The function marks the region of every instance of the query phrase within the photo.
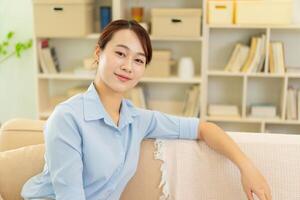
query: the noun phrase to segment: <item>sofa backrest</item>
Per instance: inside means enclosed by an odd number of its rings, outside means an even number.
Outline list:
[[[0,131],[0,195],[6,200],[20,200],[22,199],[20,195],[21,189],[26,180],[32,176],[41,172],[44,164],[44,145],[39,145],[44,143],[42,131],[46,121],[22,119],[15,119],[7,122],[3,125]],[[143,140],[141,147],[140,157],[137,170],[134,176],[127,185],[122,195],[121,200],[150,200],[159,199],[162,189],[158,188],[161,178],[161,173],[160,169],[162,161],[154,159],[154,140]]]
[[[45,121],[40,120],[22,119],[14,119],[9,121],[8,121],[4,124],[3,125],[0,130],[0,152],[3,151],[19,148],[25,146],[44,143],[43,134],[42,134]]]

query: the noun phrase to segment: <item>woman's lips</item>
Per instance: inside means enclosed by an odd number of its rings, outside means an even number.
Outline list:
[[[130,80],[130,78],[117,74],[115,74],[120,81],[125,82]]]

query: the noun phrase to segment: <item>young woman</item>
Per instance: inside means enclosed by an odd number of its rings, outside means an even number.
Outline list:
[[[240,170],[242,184],[248,199],[253,199],[252,193],[256,194],[260,200],[271,200],[271,194],[267,182],[250,160],[244,155],[233,141],[224,131],[214,124],[206,122],[200,123],[199,118],[187,118],[168,115],[160,112],[141,109],[134,107],[131,102],[123,98],[124,93],[135,86],[143,75],[147,64],[151,61],[152,49],[149,37],[145,30],[135,21],[118,20],[110,23],[104,30],[99,39],[95,52],[98,67],[96,76],[86,92],[75,96],[57,106],[47,122],[45,129],[45,164],[43,172],[33,177],[26,182],[22,190],[22,196],[26,199],[88,200],[118,200],[127,183],[135,173],[137,166],[141,141],[145,138],[196,139],[205,141],[208,146],[225,156],[235,163]]]

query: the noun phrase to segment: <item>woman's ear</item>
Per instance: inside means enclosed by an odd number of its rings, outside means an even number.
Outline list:
[[[94,53],[94,58],[96,63],[98,63],[101,49],[100,48],[98,44],[97,43]]]

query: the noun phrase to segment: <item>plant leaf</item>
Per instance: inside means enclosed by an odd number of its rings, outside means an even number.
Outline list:
[[[22,51],[22,45],[19,41],[15,46],[15,50],[17,58],[18,57],[20,57],[21,49]]]
[[[6,35],[7,39],[11,39],[14,35],[14,32],[10,31],[7,35],[7,37]]]

